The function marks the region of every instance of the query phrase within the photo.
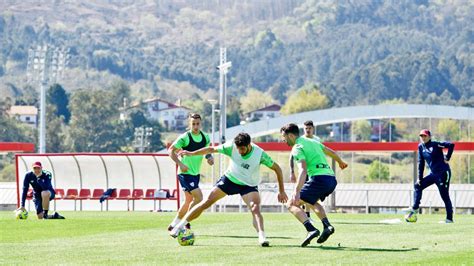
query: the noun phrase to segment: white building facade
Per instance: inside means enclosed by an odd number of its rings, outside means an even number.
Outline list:
[[[187,117],[190,110],[189,108],[183,106],[179,106],[173,103],[157,98],[149,99],[143,102],[145,110],[145,116],[152,120],[158,121],[161,125],[169,130],[178,130],[178,131],[186,129],[187,125]],[[139,107],[135,106],[131,108]]]
[[[38,109],[34,106],[21,106],[17,105],[15,106],[11,106],[10,110],[8,112],[9,116],[15,118],[20,121],[31,126],[36,127],[38,122]]]
[[[249,121],[258,121],[258,120],[274,118],[278,117],[281,115],[280,110],[281,110],[281,106],[276,104],[273,104],[268,106],[246,113],[246,120]]]

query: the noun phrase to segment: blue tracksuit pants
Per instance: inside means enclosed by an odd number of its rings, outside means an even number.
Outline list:
[[[420,182],[414,185],[414,200],[413,209],[418,209],[421,201],[422,195],[422,191],[426,188],[433,184],[436,184],[440,193],[441,197],[445,204],[447,216],[446,219],[453,220],[453,210],[452,205],[449,194],[449,187],[451,176],[451,171],[447,169],[447,171],[440,173],[435,174],[431,173],[423,178]]]

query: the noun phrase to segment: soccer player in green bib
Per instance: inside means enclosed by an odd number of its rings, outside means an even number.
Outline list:
[[[183,157],[181,161],[176,153],[180,150],[193,151],[209,146],[210,142],[209,136],[201,131],[201,124],[202,120],[200,115],[192,112],[189,116],[189,124],[190,130],[179,136],[168,149],[170,157],[179,167],[178,173],[177,177],[184,192],[185,198],[184,204],[180,207],[176,216],[168,227],[168,231],[171,231],[181,220],[185,215],[193,206],[202,201],[203,197],[202,191],[199,187],[200,176],[200,172],[203,156]],[[206,157],[208,164],[213,165],[214,161],[212,155],[207,155]],[[186,228],[190,229],[190,224],[186,224]]]
[[[314,238],[319,236],[320,230],[316,229],[300,206],[306,204],[312,209],[321,220],[324,228],[322,233],[316,242],[323,243],[335,232],[334,227],[330,224],[323,207],[318,201],[322,201],[333,192],[337,184],[334,172],[330,167],[326,159],[326,155],[337,161],[341,169],[345,169],[348,165],[332,150],[315,140],[299,136],[299,127],[295,124],[291,123],[282,127],[280,131],[283,139],[292,149],[291,154],[297,162],[299,173],[296,185],[293,193],[288,203],[288,209],[304,226],[308,233],[301,245],[303,247],[307,246]],[[306,180],[308,174],[308,180]]]
[[[316,140],[319,142],[321,142],[320,138],[314,134],[315,132],[315,128],[312,120],[309,120],[304,122],[304,133],[303,137]],[[289,163],[290,167],[290,180],[292,183],[296,183],[296,177],[294,169],[294,159],[292,155],[288,158],[290,159]],[[310,207],[305,207],[305,205],[302,205],[304,209],[307,216],[312,220],[310,217]],[[307,181],[308,179],[308,175],[306,180]]]
[[[239,133],[234,139],[234,143],[223,144],[217,147],[210,147],[201,149],[193,152],[187,151],[180,153],[183,156],[203,155],[217,152],[225,155],[231,158],[229,167],[210,193],[207,199],[196,205],[191,209],[181,221],[170,233],[171,236],[177,237],[179,233],[188,222],[198,218],[203,211],[207,209],[220,199],[228,195],[240,194],[243,200],[251,211],[254,227],[257,231],[260,245],[265,247],[269,246],[269,242],[266,238],[264,231],[263,217],[260,211],[260,196],[258,190],[258,186],[260,182],[259,169],[261,163],[274,171],[277,177],[279,189],[278,198],[279,202],[284,203],[288,200],[284,188],[282,170],[278,164],[272,160],[264,150],[252,143],[250,136],[246,133]]]

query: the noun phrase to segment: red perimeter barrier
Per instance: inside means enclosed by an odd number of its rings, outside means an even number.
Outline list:
[[[0,151],[9,152],[34,152],[35,150],[35,146],[33,143],[13,142],[0,142]]]
[[[404,151],[409,152],[412,151],[416,151],[419,143],[417,142],[324,142],[323,144],[328,147],[337,151]],[[290,151],[291,149],[286,143],[282,142],[269,142],[265,143],[255,143],[260,147],[266,151]],[[455,146],[455,151],[474,151],[474,142],[454,142]]]

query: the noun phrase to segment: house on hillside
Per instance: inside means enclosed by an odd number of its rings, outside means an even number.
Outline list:
[[[144,114],[148,119],[158,121],[161,125],[169,130],[173,130],[180,131],[186,129],[187,125],[187,117],[190,110],[189,108],[172,103],[158,98],[144,100],[141,104],[137,104],[126,109],[129,112],[136,108],[142,107],[145,111]],[[123,115],[120,116],[123,117]]]
[[[256,110],[254,110],[245,114],[244,115],[245,120],[250,122],[253,121],[257,121],[263,119],[273,118],[278,117],[281,115],[280,110],[281,110],[281,106],[277,104],[273,104]]]
[[[15,118],[20,121],[31,126],[36,127],[38,123],[38,109],[34,106],[27,106],[15,105],[10,108],[7,112],[9,116]]]

